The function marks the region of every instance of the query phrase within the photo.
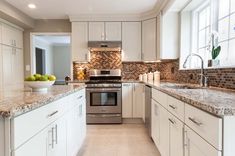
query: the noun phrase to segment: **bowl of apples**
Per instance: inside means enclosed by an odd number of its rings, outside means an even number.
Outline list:
[[[25,86],[29,87],[30,89],[31,87],[33,91],[38,92],[42,92],[47,91],[49,87],[50,87],[55,83],[56,77],[53,75],[47,75],[36,74],[28,76],[25,80]]]

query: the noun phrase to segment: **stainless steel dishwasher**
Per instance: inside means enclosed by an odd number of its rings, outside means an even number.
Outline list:
[[[151,87],[147,85],[145,85],[145,125],[147,129],[149,135],[151,138]]]

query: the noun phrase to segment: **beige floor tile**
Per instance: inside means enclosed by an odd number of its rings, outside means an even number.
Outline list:
[[[148,136],[145,128],[143,124],[122,124],[120,125],[88,125],[87,128],[87,137],[85,142],[83,146],[78,155],[79,156],[160,156],[160,155],[157,149],[152,141]]]

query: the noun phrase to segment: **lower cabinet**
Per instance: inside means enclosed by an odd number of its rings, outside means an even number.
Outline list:
[[[218,151],[212,146],[208,143],[192,130],[189,127],[185,126],[185,133],[184,131],[185,138],[185,156],[222,156],[222,155],[221,151]]]
[[[169,115],[169,119],[168,117],[169,123],[169,156],[183,156],[184,154],[184,145],[183,134],[184,126],[183,122],[182,122],[174,116],[170,114]]]
[[[21,143],[16,149],[12,151],[12,156],[76,156],[78,152],[81,147],[86,135],[86,114],[85,93],[85,89],[78,92],[70,95],[60,100],[56,101],[58,107],[58,111],[56,111],[50,116],[55,116],[60,113],[59,107],[61,107],[63,102],[67,102],[65,106],[69,108],[69,109],[51,123],[49,122],[47,126],[43,128],[27,141]],[[45,117],[44,116],[37,116],[40,118]],[[12,138],[13,143],[15,138]],[[18,135],[21,133],[15,133]],[[37,109],[42,109],[41,107]],[[16,135],[11,135],[16,137]],[[11,131],[14,132],[14,130]]]
[[[157,147],[158,146],[159,148],[160,144],[160,106],[157,102],[152,99],[151,106],[152,104],[151,109],[152,107],[151,114],[151,119],[152,117],[151,124],[152,127],[151,132],[151,136],[153,140]]]
[[[47,156],[47,144],[48,146],[47,139],[48,133],[47,128],[36,135],[26,143],[20,147],[16,150],[12,152],[12,156]]]
[[[122,86],[122,117],[125,118],[143,118],[143,113],[144,113],[143,109],[144,103],[144,84],[138,83],[123,83]]]

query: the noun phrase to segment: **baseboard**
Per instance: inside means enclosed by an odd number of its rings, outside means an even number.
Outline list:
[[[142,118],[123,118],[122,121],[123,124],[143,124],[144,122]]]

